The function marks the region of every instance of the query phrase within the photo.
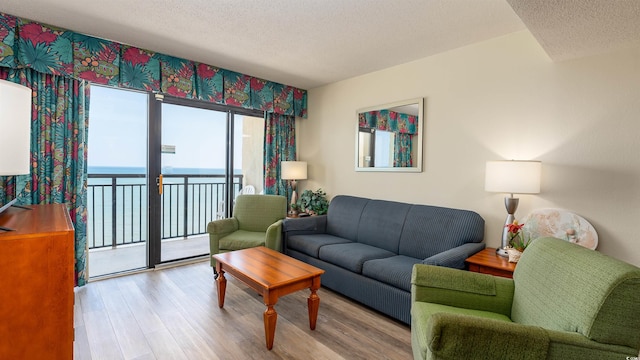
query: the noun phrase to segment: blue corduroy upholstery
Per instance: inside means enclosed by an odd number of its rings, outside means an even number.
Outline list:
[[[332,199],[327,215],[298,219],[285,219],[283,227],[285,233],[284,250],[286,254],[325,270],[321,280],[323,285],[408,324],[410,320],[410,306],[411,272],[414,264],[426,263],[463,269],[465,259],[484,248],[484,220],[476,213],[471,211],[423,205],[419,205],[341,195]]]
[[[411,206],[408,204],[396,202],[377,200],[370,200],[363,210],[358,227],[357,241],[362,244],[366,244],[380,248],[397,254],[400,237],[403,231],[407,214]]]

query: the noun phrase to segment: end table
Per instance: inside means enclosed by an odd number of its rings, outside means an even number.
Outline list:
[[[495,248],[486,248],[465,260],[468,266],[469,271],[494,275],[509,278],[513,278],[513,273],[516,267],[516,263],[509,263],[508,258],[497,255]]]

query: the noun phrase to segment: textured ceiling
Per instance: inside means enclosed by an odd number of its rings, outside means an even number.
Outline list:
[[[524,29],[526,25],[553,59],[564,59],[608,50],[619,45],[622,36],[624,45],[639,39],[638,0],[397,0],[393,1],[383,0],[161,0],[3,0],[0,4],[0,11],[21,17],[175,56],[206,63],[258,77],[307,89],[408,62],[442,52]]]
[[[552,60],[557,61],[592,55],[629,47],[640,47],[640,0],[634,0],[506,0],[512,7],[544,49]]]

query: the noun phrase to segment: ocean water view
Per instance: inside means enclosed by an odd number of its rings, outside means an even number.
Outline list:
[[[88,174],[146,174],[146,167],[129,167],[107,166],[88,166]],[[163,174],[171,174],[216,175],[224,175],[226,169],[218,168],[183,168],[163,167],[162,170]],[[243,170],[235,168],[234,175],[241,175]]]
[[[147,240],[147,221],[148,206],[145,167],[119,167],[91,166],[87,169],[89,174],[87,196],[88,218],[88,240],[90,248],[95,248],[144,242]],[[223,216],[225,187],[224,180],[224,169],[167,168],[163,170],[163,192],[161,206],[162,239],[173,239],[206,233],[206,225],[210,221]],[[238,169],[234,177],[233,193],[238,194],[242,182],[242,173]]]

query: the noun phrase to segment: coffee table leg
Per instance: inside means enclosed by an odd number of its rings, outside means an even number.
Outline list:
[[[265,331],[266,345],[267,349],[270,350],[272,349],[274,341],[276,324],[277,318],[277,314],[274,308],[274,304],[267,304],[267,308],[263,314]]]
[[[218,302],[219,308],[223,308],[224,304],[226,289],[226,285],[227,281],[224,275],[224,271],[221,269],[219,265],[217,265],[217,270],[219,275],[217,279],[216,280],[216,285],[218,296]]]
[[[320,300],[315,289],[314,291],[312,288],[310,297],[308,299],[308,309],[310,329],[315,330],[317,318],[319,307]]]

